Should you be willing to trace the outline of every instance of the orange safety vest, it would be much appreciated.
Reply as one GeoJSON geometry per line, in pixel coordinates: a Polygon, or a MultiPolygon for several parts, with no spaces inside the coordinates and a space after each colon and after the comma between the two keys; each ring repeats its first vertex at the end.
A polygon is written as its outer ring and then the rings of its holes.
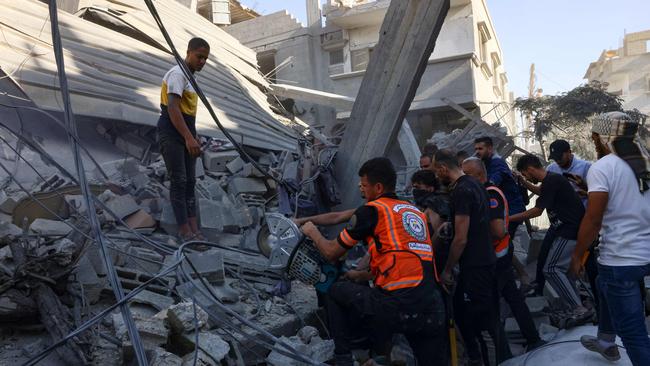
{"type": "MultiPolygon", "coordinates": [[[[504,237],[499,240],[494,240],[493,245],[495,249],[496,258],[500,258],[506,255],[508,252],[510,237],[508,230],[509,222],[509,207],[508,202],[504,194],[500,189],[495,186],[489,186],[485,188],[489,191],[494,191],[500,195],[504,203],[504,230],[506,234],[504,237]]],[[[491,208],[493,203],[494,202],[489,202],[491,208]]],[[[496,202],[493,204],[497,204],[496,202]]],[[[488,199],[492,200],[491,198],[488,199]]]]}
{"type": "Polygon", "coordinates": [[[386,197],[382,197],[367,204],[377,209],[378,221],[372,237],[365,238],[370,256],[370,269],[374,276],[374,283],[382,289],[390,291],[417,286],[424,280],[423,262],[431,262],[435,267],[433,248],[429,233],[426,216],[419,210],[408,202],[386,197]]]}

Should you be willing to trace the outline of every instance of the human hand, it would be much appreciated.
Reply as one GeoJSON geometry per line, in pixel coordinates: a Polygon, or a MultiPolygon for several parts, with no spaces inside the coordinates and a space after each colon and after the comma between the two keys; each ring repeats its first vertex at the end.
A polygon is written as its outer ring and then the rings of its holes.
{"type": "Polygon", "coordinates": [[[343,274],[343,279],[348,279],[354,282],[361,282],[368,281],[370,274],[368,271],[353,270],[349,270],[343,274]]]}
{"type": "Polygon", "coordinates": [[[454,274],[447,270],[444,270],[441,275],[440,278],[442,285],[443,289],[448,293],[451,293],[450,288],[455,284],[455,280],[453,275],[454,274]]]}
{"type": "Polygon", "coordinates": [[[191,137],[185,139],[185,144],[186,148],[191,156],[193,157],[197,157],[200,155],[201,151],[201,147],[199,142],[195,137],[191,136],[191,137]]]}
{"type": "Polygon", "coordinates": [[[577,278],[581,276],[584,271],[584,267],[582,262],[582,258],[579,258],[572,254],[571,261],[569,268],[569,274],[577,278]]]}
{"type": "Polygon", "coordinates": [[[318,228],[311,221],[307,221],[309,222],[304,223],[300,228],[303,234],[304,234],[308,237],[313,239],[315,233],[318,233],[318,228]]]}

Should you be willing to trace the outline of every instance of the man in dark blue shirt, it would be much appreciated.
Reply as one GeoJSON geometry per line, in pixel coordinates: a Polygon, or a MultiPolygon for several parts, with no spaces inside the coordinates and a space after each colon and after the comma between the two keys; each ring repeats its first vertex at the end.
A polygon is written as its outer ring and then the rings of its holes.
{"type": "MultiPolygon", "coordinates": [[[[511,170],[504,159],[494,152],[493,142],[490,137],[485,136],[476,139],[474,147],[476,156],[483,160],[487,170],[489,180],[503,192],[509,204],[509,215],[513,215],[525,211],[525,207],[519,187],[514,178],[511,170]]],[[[517,228],[520,223],[511,222],[508,229],[511,238],[514,238],[517,228]]]]}

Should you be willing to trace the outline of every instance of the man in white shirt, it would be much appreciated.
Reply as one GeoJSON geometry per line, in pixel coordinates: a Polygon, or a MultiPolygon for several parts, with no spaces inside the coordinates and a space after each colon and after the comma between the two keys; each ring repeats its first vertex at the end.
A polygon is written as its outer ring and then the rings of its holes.
{"type": "Polygon", "coordinates": [[[597,285],[599,289],[600,307],[598,337],[584,335],[580,341],[587,350],[597,352],[610,361],[618,360],[620,356],[615,340],[616,335],[620,336],[630,359],[635,366],[650,365],[650,341],[646,330],[641,289],[644,277],[650,274],[650,154],[637,138],[638,123],[631,120],[629,116],[621,112],[610,112],[597,116],[593,122],[592,135],[599,159],[591,168],[587,176],[588,190],[588,201],[587,210],[580,227],[576,248],[572,256],[570,271],[575,274],[581,271],[586,250],[601,232],[597,285]]]}

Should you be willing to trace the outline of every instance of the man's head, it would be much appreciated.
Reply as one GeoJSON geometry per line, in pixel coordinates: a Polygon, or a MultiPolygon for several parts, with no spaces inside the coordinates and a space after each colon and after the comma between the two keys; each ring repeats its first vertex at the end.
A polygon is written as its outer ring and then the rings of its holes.
{"type": "Polygon", "coordinates": [[[490,159],[493,154],[493,141],[491,137],[487,136],[483,136],[475,139],[474,144],[475,156],[483,160],[490,159]]]}
{"type": "Polygon", "coordinates": [[[469,157],[462,162],[462,169],[465,174],[473,177],[483,184],[484,184],[488,181],[486,167],[482,160],[477,157],[469,157]]]}
{"type": "Polygon", "coordinates": [[[434,172],[430,170],[423,169],[415,172],[411,178],[411,184],[414,190],[422,190],[431,193],[437,191],[439,188],[439,183],[434,172]]]}
{"type": "Polygon", "coordinates": [[[382,195],[388,193],[394,193],[397,179],[395,170],[390,160],[383,157],[379,157],[368,160],[363,164],[358,173],[360,180],[360,188],[363,199],[364,197],[368,202],[378,198],[382,195]]]}
{"type": "Polygon", "coordinates": [[[430,155],[422,154],[419,161],[420,169],[430,169],[431,162],[432,160],[430,155]]]}
{"type": "Polygon", "coordinates": [[[186,56],[185,61],[190,71],[194,72],[201,71],[206,62],[210,52],[210,47],[206,40],[196,37],[190,40],[188,44],[186,56]]]}
{"type": "Polygon", "coordinates": [[[441,182],[445,184],[450,184],[454,182],[458,177],[462,175],[462,171],[460,169],[456,155],[453,151],[444,149],[437,151],[434,157],[433,166],[434,171],[436,175],[441,182]]]}
{"type": "Polygon", "coordinates": [[[462,150],[461,150],[456,153],[457,160],[459,165],[462,165],[463,161],[465,161],[468,157],[469,159],[469,155],[466,151],[462,150]]]}
{"type": "Polygon", "coordinates": [[[530,154],[522,155],[517,162],[516,169],[528,180],[534,183],[538,183],[542,181],[546,175],[546,171],[543,166],[540,160],[537,156],[530,154]]]}
{"type": "Polygon", "coordinates": [[[562,139],[558,139],[551,143],[549,149],[549,159],[553,160],[562,168],[566,169],[570,167],[573,157],[570,145],[567,141],[562,139]]]}
{"type": "Polygon", "coordinates": [[[592,124],[592,135],[598,158],[599,159],[611,153],[612,153],[612,143],[615,139],[619,141],[628,140],[632,143],[623,143],[630,148],[638,130],[638,124],[631,120],[629,116],[622,112],[607,112],[594,117],[592,124]]]}

